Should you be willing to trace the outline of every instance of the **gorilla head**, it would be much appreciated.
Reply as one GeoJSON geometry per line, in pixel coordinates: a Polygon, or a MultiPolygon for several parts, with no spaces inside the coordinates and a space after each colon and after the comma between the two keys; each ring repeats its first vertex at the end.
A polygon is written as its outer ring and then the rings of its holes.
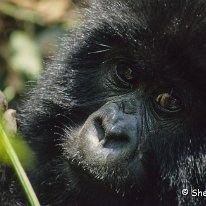
{"type": "Polygon", "coordinates": [[[206,83],[205,79],[206,71],[206,4],[204,0],[117,0],[113,1],[103,0],[94,2],[86,12],[83,24],[69,36],[65,36],[57,57],[48,67],[40,79],[30,98],[20,110],[19,119],[19,127],[25,138],[32,147],[38,158],[38,164],[35,170],[29,171],[30,178],[43,205],[65,206],[70,205],[116,205],[120,206],[133,205],[147,206],[152,205],[206,205],[206,197],[192,197],[193,191],[199,189],[202,193],[205,189],[206,175],[206,106],[206,83]],[[185,196],[181,194],[183,189],[187,189],[189,194],[185,196]]]}

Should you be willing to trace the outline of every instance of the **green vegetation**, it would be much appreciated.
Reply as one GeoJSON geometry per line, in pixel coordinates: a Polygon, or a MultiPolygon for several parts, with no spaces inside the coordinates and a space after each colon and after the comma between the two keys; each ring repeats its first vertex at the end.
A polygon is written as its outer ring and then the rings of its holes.
{"type": "Polygon", "coordinates": [[[24,170],[20,161],[20,159],[24,158],[26,153],[26,161],[24,164],[27,166],[31,166],[32,163],[33,165],[33,161],[32,154],[25,142],[20,138],[14,137],[14,135],[11,135],[11,132],[7,132],[4,125],[3,121],[1,121],[0,124],[0,161],[5,163],[13,167],[25,192],[27,198],[31,206],[40,206],[40,204],[31,185],[27,176],[24,170]],[[27,157],[30,156],[30,158],[27,157]]]}

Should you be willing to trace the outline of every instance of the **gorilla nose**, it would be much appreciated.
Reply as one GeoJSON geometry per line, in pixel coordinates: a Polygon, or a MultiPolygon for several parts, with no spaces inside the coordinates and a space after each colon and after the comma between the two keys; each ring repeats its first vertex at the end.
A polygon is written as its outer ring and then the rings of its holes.
{"type": "Polygon", "coordinates": [[[139,145],[140,139],[140,122],[137,114],[123,110],[116,104],[112,103],[113,104],[107,104],[102,107],[96,112],[89,116],[87,120],[79,132],[80,139],[82,151],[81,155],[90,158],[92,157],[93,162],[103,162],[106,164],[113,162],[119,161],[119,162],[127,160],[134,157],[134,155],[137,151],[139,145]]]}
{"type": "Polygon", "coordinates": [[[99,120],[97,124],[99,124],[96,128],[98,127],[98,137],[103,146],[103,147],[107,148],[120,149],[125,146],[128,145],[137,145],[138,141],[138,129],[138,121],[135,115],[127,114],[124,113],[116,107],[113,107],[110,111],[106,111],[99,120]]]}

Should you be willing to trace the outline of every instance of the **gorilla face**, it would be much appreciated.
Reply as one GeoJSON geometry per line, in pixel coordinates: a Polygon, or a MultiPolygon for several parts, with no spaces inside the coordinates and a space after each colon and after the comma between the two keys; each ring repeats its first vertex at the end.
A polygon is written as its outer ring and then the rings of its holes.
{"type": "Polygon", "coordinates": [[[205,123],[206,84],[205,80],[206,68],[206,3],[201,0],[163,0],[109,1],[105,0],[93,3],[90,9],[86,11],[85,21],[82,26],[69,37],[64,40],[58,56],[40,79],[33,94],[21,110],[19,127],[38,157],[39,161],[38,167],[29,173],[41,201],[45,205],[146,205],[204,205],[206,201],[203,197],[182,196],[182,189],[197,189],[204,190],[206,177],[205,171],[206,167],[205,159],[206,155],[205,123]]]}

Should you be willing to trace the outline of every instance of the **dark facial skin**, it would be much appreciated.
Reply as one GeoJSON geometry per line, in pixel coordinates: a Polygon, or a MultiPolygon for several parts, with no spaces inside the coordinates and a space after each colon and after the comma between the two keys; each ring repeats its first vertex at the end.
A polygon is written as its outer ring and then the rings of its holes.
{"type": "Polygon", "coordinates": [[[33,149],[37,156],[38,162],[36,169],[28,172],[42,205],[61,206],[86,205],[95,206],[117,205],[122,206],[134,205],[145,206],[191,206],[196,205],[201,206],[206,204],[206,197],[193,197],[190,193],[191,189],[205,190],[206,174],[206,123],[205,119],[206,111],[206,83],[205,79],[206,71],[206,5],[204,0],[162,0],[108,1],[104,0],[95,2],[90,9],[86,11],[85,20],[80,28],[64,40],[59,54],[40,79],[30,98],[20,110],[19,119],[19,127],[22,133],[33,149]],[[182,189],[189,189],[189,196],[182,195],[182,189]]]}

